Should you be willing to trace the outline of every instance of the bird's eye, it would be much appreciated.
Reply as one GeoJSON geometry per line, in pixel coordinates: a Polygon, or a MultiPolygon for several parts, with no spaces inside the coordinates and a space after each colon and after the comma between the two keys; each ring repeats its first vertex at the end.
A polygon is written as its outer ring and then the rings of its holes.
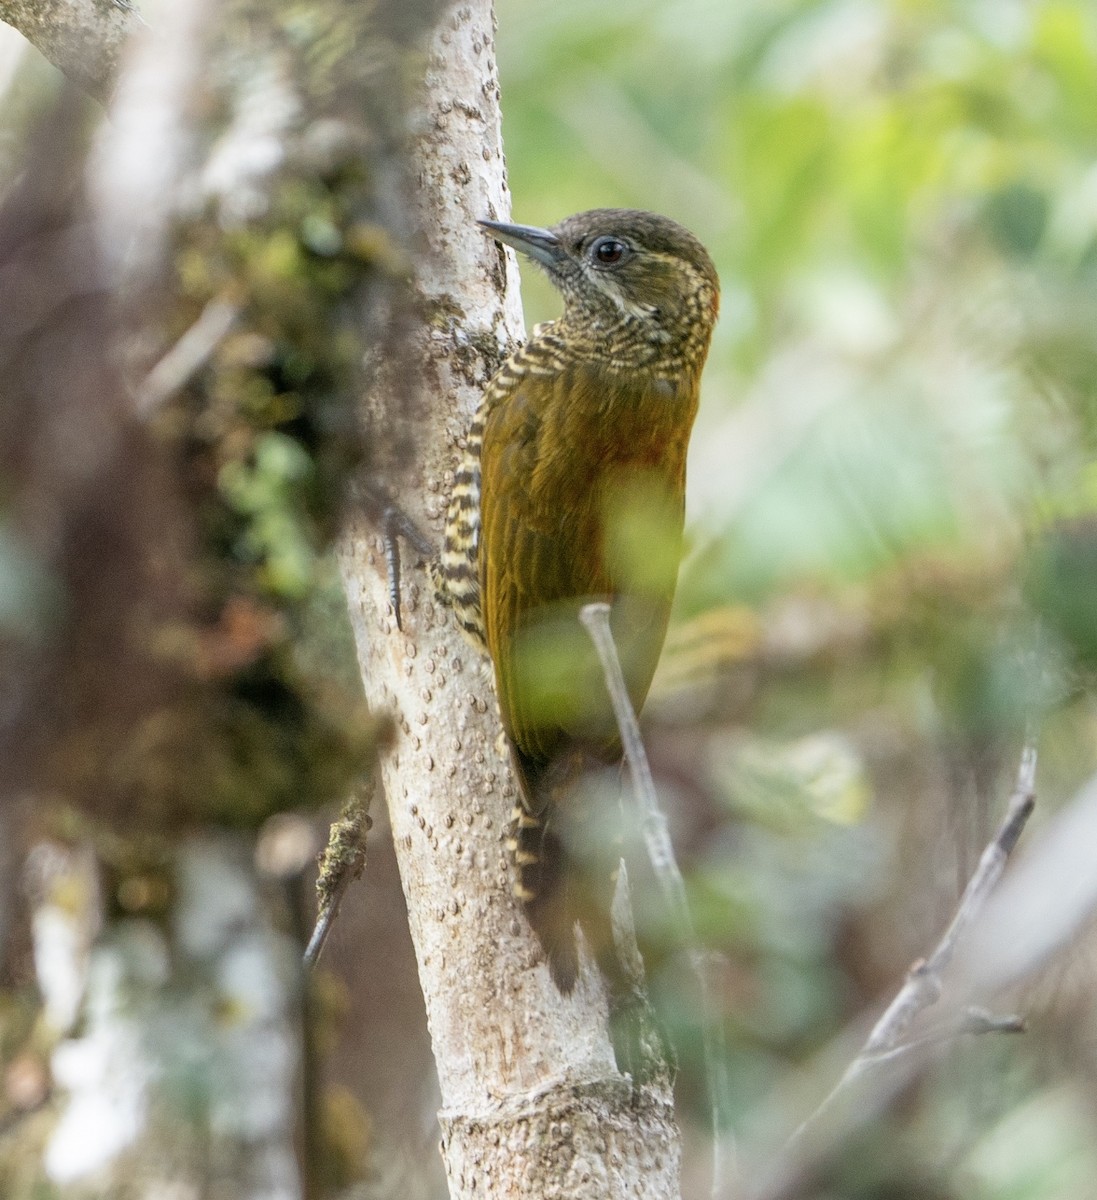
{"type": "Polygon", "coordinates": [[[610,265],[620,262],[628,250],[627,244],[617,238],[610,236],[605,236],[597,239],[591,246],[590,253],[594,261],[603,265],[610,265]]]}

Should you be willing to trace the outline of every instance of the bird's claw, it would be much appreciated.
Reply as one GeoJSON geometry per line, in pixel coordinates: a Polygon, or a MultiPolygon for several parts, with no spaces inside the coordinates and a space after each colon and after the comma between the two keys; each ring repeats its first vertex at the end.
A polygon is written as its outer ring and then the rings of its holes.
{"type": "Polygon", "coordinates": [[[422,557],[432,558],[436,553],[433,545],[406,513],[400,508],[384,490],[373,485],[364,485],[361,492],[364,507],[379,524],[384,547],[387,577],[387,593],[393,612],[397,629],[402,629],[401,612],[401,568],[400,539],[406,540],[422,557]]]}

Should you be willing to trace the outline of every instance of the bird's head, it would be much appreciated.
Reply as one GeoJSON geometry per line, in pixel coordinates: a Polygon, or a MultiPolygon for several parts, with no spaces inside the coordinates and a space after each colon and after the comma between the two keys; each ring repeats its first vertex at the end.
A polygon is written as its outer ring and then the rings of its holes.
{"type": "Polygon", "coordinates": [[[701,242],[675,221],[649,212],[621,209],[596,209],[576,214],[547,229],[489,221],[480,222],[497,240],[515,248],[542,266],[565,300],[564,320],[574,327],[602,331],[629,330],[636,342],[664,347],[668,355],[697,344],[703,358],[718,310],[719,282],[713,262],[701,242]]]}

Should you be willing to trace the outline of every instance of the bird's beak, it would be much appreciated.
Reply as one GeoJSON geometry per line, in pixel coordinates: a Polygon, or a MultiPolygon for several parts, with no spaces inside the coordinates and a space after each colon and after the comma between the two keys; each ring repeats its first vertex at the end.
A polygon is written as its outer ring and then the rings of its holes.
{"type": "Polygon", "coordinates": [[[510,224],[480,219],[478,223],[484,228],[498,241],[512,247],[550,269],[558,265],[564,256],[564,250],[557,236],[551,231],[547,229],[517,224],[510,224]]]}

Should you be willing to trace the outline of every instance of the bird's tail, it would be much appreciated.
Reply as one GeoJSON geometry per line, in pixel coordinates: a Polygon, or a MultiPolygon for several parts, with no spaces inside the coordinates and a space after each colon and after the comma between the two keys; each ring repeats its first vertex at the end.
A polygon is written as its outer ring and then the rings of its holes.
{"type": "Polygon", "coordinates": [[[643,989],[643,967],[634,938],[619,951],[615,938],[612,913],[620,848],[605,845],[605,834],[593,819],[598,797],[579,780],[596,759],[576,752],[573,762],[532,763],[515,753],[522,798],[515,810],[510,845],[516,869],[515,890],[545,954],[552,979],[563,995],[573,992],[579,973],[578,925],[605,981],[610,1012],[611,1036],[619,1070],[640,1080],[666,1074],[674,1060],[672,1047],[656,1021],[643,989]]]}
{"type": "Polygon", "coordinates": [[[578,975],[578,951],[575,934],[576,915],[569,901],[567,854],[561,840],[542,817],[532,814],[520,803],[514,810],[514,835],[510,843],[516,870],[515,895],[521,900],[525,912],[546,956],[551,976],[561,992],[568,995],[573,989],[578,975]]]}
{"type": "Polygon", "coordinates": [[[621,970],[614,945],[611,911],[614,885],[613,869],[601,854],[577,855],[574,848],[579,844],[593,845],[584,812],[587,807],[576,786],[590,757],[577,752],[546,764],[532,761],[516,754],[521,793],[513,815],[512,835],[508,843],[516,869],[515,892],[545,953],[552,978],[563,995],[574,989],[580,967],[575,924],[581,925],[588,946],[602,970],[612,982],[621,970]]]}

